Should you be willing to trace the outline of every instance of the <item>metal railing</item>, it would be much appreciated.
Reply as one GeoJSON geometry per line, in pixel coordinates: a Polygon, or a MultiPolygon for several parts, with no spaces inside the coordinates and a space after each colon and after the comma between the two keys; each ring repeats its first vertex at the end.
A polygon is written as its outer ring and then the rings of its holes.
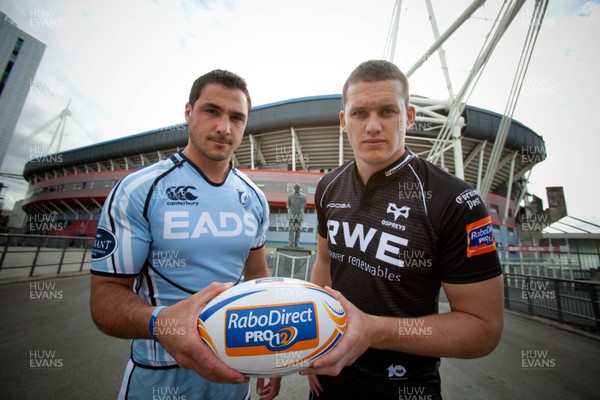
{"type": "Polygon", "coordinates": [[[67,272],[81,272],[90,261],[91,251],[94,238],[88,237],[9,234],[0,234],[0,278],[6,277],[25,276],[33,277],[36,272],[44,274],[67,272]]]}
{"type": "MultiPolygon", "coordinates": [[[[534,276],[508,272],[505,265],[504,281],[505,293],[505,308],[558,320],[563,323],[575,324],[600,330],[600,282],[596,281],[557,278],[545,276],[534,276]]],[[[35,273],[44,274],[67,272],[81,272],[84,268],[89,266],[94,238],[38,235],[0,234],[0,278],[20,276],[32,277],[35,273]]],[[[269,260],[270,264],[276,275],[296,277],[302,279],[308,279],[315,256],[294,256],[278,254],[278,258],[269,260]]]]}
{"type": "Polygon", "coordinates": [[[274,264],[274,271],[272,272],[273,276],[280,277],[287,277],[306,280],[307,282],[310,278],[310,274],[314,261],[314,255],[308,255],[296,256],[278,252],[275,257],[274,264]]]}
{"type": "Polygon", "coordinates": [[[593,277],[590,269],[582,269],[579,263],[574,259],[552,259],[548,260],[542,259],[500,259],[503,266],[504,272],[508,273],[533,276],[553,278],[577,280],[589,280],[593,277]]]}
{"type": "Polygon", "coordinates": [[[600,330],[600,282],[542,277],[517,274],[504,273],[505,299],[505,308],[557,320],[562,323],[566,323],[589,327],[596,330],[600,330]]]}

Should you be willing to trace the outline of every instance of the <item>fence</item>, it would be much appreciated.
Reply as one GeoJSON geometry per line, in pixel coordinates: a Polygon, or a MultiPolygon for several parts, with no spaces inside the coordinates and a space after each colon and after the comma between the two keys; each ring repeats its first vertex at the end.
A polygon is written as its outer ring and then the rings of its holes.
{"type": "Polygon", "coordinates": [[[0,277],[32,276],[37,272],[42,274],[81,271],[89,264],[94,237],[82,237],[35,235],[0,234],[0,277]]]}
{"type": "MultiPolygon", "coordinates": [[[[505,265],[504,283],[505,291],[505,308],[559,320],[557,321],[585,326],[600,330],[600,282],[596,281],[556,278],[556,269],[549,274],[550,269],[531,266],[524,266],[522,262],[517,268],[527,267],[527,272],[536,274],[532,275],[513,273],[511,266],[505,265]]],[[[94,237],[68,237],[35,235],[0,234],[0,277],[32,276],[36,273],[55,273],[81,271],[89,265],[94,237]]],[[[268,261],[275,276],[287,276],[308,280],[315,255],[301,255],[285,254],[279,252],[268,261]]],[[[575,276],[585,279],[588,275],[579,273],[575,274],[572,268],[558,269],[561,276],[575,276]]]]}
{"type": "Polygon", "coordinates": [[[569,323],[592,328],[596,330],[600,329],[600,304],[599,300],[600,282],[596,281],[587,281],[553,278],[524,275],[518,274],[504,273],[505,297],[505,308],[510,309],[557,320],[563,323],[569,323]]]}
{"type": "Polygon", "coordinates": [[[314,263],[314,255],[294,255],[277,252],[274,260],[273,271],[273,276],[279,276],[288,277],[306,280],[310,280],[310,274],[312,266],[314,263]]]}
{"type": "Polygon", "coordinates": [[[582,269],[577,260],[573,259],[553,259],[549,260],[545,259],[502,259],[501,261],[504,268],[504,272],[522,275],[577,280],[588,280],[592,279],[592,271],[589,269],[582,269]]]}

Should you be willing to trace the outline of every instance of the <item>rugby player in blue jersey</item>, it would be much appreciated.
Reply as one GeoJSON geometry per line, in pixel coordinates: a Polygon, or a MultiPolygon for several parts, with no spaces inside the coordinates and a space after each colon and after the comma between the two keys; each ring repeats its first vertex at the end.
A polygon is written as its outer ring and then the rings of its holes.
{"type": "MultiPolygon", "coordinates": [[[[232,165],[231,156],[241,143],[251,107],[251,100],[244,79],[230,72],[216,69],[200,77],[193,84],[184,110],[189,132],[188,144],[183,150],[165,159],[130,174],[121,180],[110,193],[102,210],[92,256],[91,311],[94,322],[104,332],[115,337],[132,339],[130,360],[127,365],[119,395],[120,399],[149,399],[167,395],[190,399],[250,399],[248,378],[225,365],[204,345],[197,331],[197,319],[206,303],[228,287],[226,283],[268,276],[265,248],[269,209],[265,196],[247,177],[232,165]]],[[[267,380],[259,379],[257,389],[261,399],[272,399],[279,394],[280,377],[267,380]]]]}
{"type": "Polygon", "coordinates": [[[355,158],[327,174],[318,183],[315,198],[318,220],[318,249],[311,280],[322,286],[330,286],[346,310],[348,322],[344,337],[334,348],[302,373],[309,375],[311,398],[330,399],[403,399],[416,398],[432,400],[441,398],[440,357],[473,358],[487,355],[498,345],[503,327],[503,285],[490,216],[476,191],[463,181],[420,158],[405,147],[405,135],[416,119],[415,108],[409,104],[409,87],[405,75],[391,62],[374,60],[361,64],[351,74],[344,85],[340,123],[354,151],[355,158]],[[441,286],[447,294],[451,312],[438,314],[438,296],[441,286]]]}

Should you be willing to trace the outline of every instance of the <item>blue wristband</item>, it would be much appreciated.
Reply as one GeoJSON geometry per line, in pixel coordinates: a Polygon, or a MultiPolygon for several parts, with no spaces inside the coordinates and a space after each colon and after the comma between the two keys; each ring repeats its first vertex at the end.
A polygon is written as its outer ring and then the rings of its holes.
{"type": "Polygon", "coordinates": [[[149,331],[151,336],[154,341],[158,341],[157,337],[155,335],[154,331],[154,327],[155,321],[159,313],[162,309],[166,308],[166,306],[159,306],[154,309],[154,310],[150,318],[149,323],[149,331]]]}

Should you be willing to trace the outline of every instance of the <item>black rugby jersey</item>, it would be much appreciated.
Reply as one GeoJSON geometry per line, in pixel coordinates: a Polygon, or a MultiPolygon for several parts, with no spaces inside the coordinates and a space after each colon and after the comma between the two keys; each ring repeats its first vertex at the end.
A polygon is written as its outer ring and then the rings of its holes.
{"type": "MultiPolygon", "coordinates": [[[[418,317],[438,313],[438,298],[441,282],[454,283],[468,283],[486,280],[502,274],[492,230],[492,224],[486,207],[476,191],[464,181],[421,159],[408,149],[400,159],[371,177],[366,186],[361,181],[354,161],[350,161],[325,175],[318,184],[315,196],[319,235],[327,239],[331,265],[332,286],[363,311],[372,315],[400,317],[418,317]]],[[[427,376],[434,380],[440,359],[412,355],[391,351],[369,350],[350,368],[358,369],[365,380],[383,379],[398,387],[397,378],[416,379],[427,376]],[[389,367],[400,366],[395,370],[390,372],[389,367]]],[[[406,327],[407,332],[417,327],[406,327]]]]}

